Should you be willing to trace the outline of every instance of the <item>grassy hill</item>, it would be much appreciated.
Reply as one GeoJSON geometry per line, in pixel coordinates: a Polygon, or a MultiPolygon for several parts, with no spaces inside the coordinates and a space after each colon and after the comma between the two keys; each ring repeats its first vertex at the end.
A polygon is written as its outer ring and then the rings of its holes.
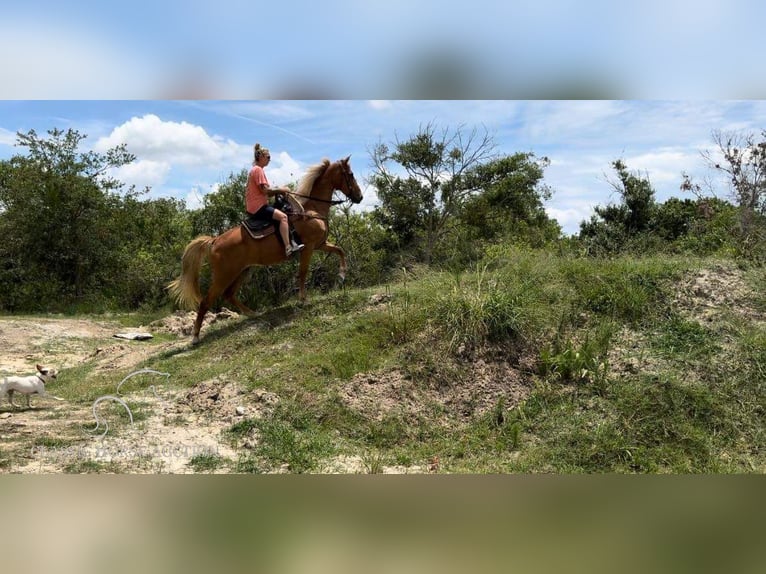
{"type": "MultiPolygon", "coordinates": [[[[512,248],[496,250],[471,272],[454,274],[403,268],[397,280],[379,288],[337,290],[327,295],[313,295],[303,308],[293,301],[254,320],[238,317],[204,326],[200,346],[166,345],[135,367],[170,373],[169,381],[188,402],[204,391],[217,398],[236,385],[236,403],[259,405],[242,416],[228,418],[219,437],[233,447],[236,457],[197,456],[194,469],[233,472],[446,472],[450,473],[579,472],[663,473],[764,472],[764,382],[766,378],[766,301],[764,268],[741,268],[726,260],[655,257],[601,260],[512,248]]],[[[100,370],[89,361],[67,373],[61,394],[85,402],[112,390],[129,369],[100,370]]],[[[158,334],[154,344],[167,343],[174,336],[158,334]]]]}

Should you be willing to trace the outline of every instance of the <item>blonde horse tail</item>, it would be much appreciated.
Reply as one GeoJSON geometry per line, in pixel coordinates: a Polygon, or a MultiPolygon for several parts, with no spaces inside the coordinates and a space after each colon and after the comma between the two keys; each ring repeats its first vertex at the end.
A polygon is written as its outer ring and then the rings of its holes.
{"type": "Polygon", "coordinates": [[[208,255],[213,242],[215,238],[210,236],[199,236],[188,244],[182,256],[182,274],[176,279],[167,285],[167,289],[172,297],[181,307],[193,310],[197,309],[202,298],[199,278],[200,270],[204,260],[208,255]]]}

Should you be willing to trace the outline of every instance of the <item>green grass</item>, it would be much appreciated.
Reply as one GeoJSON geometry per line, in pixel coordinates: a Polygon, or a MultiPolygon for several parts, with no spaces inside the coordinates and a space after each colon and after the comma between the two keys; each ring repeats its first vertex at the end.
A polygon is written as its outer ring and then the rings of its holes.
{"type": "MultiPolygon", "coordinates": [[[[459,274],[423,270],[380,288],[315,294],[304,308],[293,301],[262,313],[258,320],[237,319],[204,327],[200,346],[168,350],[140,365],[170,373],[169,386],[183,388],[223,375],[251,389],[273,391],[281,401],[259,418],[239,420],[224,433],[241,455],[229,466],[233,472],[317,472],[325,461],[339,454],[358,454],[369,472],[380,472],[385,465],[424,466],[438,455],[442,472],[684,473],[764,471],[766,462],[763,425],[766,372],[766,334],[759,324],[732,311],[704,324],[673,307],[673,294],[684,275],[712,262],[670,257],[594,259],[498,246],[479,266],[459,274]],[[457,413],[451,404],[421,404],[416,412],[399,403],[378,418],[353,409],[344,402],[343,389],[357,374],[397,371],[414,390],[440,390],[473,385],[470,366],[477,361],[505,361],[516,367],[528,390],[518,403],[500,397],[489,410],[457,413]],[[652,370],[612,368],[609,356],[639,355],[652,370]],[[383,302],[370,305],[372,294],[384,294],[383,302]],[[636,334],[633,341],[623,340],[625,332],[636,334]]],[[[90,400],[113,389],[128,372],[98,373],[88,363],[62,373],[64,395],[90,400]]],[[[748,269],[745,276],[754,289],[752,307],[755,313],[766,310],[766,301],[759,287],[766,276],[758,267],[748,269]]],[[[199,458],[191,466],[200,472],[219,468],[225,461],[199,458]]],[[[149,377],[130,383],[130,392],[166,382],[149,377]]]]}
{"type": "Polygon", "coordinates": [[[103,473],[120,473],[120,467],[115,463],[104,463],[88,459],[78,459],[77,461],[70,463],[63,468],[64,472],[68,474],[80,474],[103,473]]]}
{"type": "Polygon", "coordinates": [[[720,350],[720,346],[716,343],[716,335],[696,321],[691,321],[674,315],[661,324],[652,339],[652,345],[657,352],[667,358],[674,358],[680,360],[693,360],[709,358],[720,350]]]}
{"type": "Polygon", "coordinates": [[[211,472],[226,466],[228,462],[225,458],[218,455],[210,454],[201,454],[193,457],[189,461],[188,466],[193,469],[195,473],[211,472]]]}

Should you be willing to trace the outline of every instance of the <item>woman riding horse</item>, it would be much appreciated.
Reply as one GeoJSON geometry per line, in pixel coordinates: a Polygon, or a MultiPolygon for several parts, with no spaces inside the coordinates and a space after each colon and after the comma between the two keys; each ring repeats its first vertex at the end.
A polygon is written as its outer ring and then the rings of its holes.
{"type": "MultiPolygon", "coordinates": [[[[170,294],[180,305],[197,311],[193,332],[192,344],[198,343],[201,326],[206,313],[220,295],[247,316],[254,317],[256,313],[238,300],[237,294],[249,268],[256,265],[273,265],[286,261],[289,256],[276,235],[272,234],[262,239],[254,239],[241,224],[216,237],[208,236],[197,237],[188,244],[182,257],[182,274],[167,286],[170,294]],[[205,257],[209,261],[211,272],[211,284],[204,298],[201,293],[199,277],[202,264],[205,257]]],[[[344,280],[347,267],[345,253],[341,248],[327,241],[329,232],[328,218],[334,190],[339,190],[354,203],[362,202],[362,193],[351,169],[350,156],[332,163],[327,159],[309,169],[301,181],[295,194],[303,208],[303,213],[289,216],[304,245],[300,258],[298,276],[299,298],[302,303],[306,300],[305,281],[313,253],[317,250],[337,254],[340,259],[340,276],[344,280]]]]}

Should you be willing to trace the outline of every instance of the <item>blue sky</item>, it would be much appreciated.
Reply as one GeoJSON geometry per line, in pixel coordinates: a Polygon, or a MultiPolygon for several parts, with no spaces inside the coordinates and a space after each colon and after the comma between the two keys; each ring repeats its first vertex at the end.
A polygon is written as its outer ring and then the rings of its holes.
{"type": "MultiPolygon", "coordinates": [[[[499,153],[531,152],[552,159],[544,180],[555,192],[545,207],[567,233],[577,233],[580,221],[589,217],[594,206],[617,200],[606,178],[613,175],[609,163],[620,157],[631,169],[649,177],[661,202],[672,196],[686,197],[679,190],[682,172],[701,179],[713,175],[699,156],[702,150],[712,150],[711,130],[742,130],[758,133],[766,126],[766,100],[605,100],[583,101],[507,100],[450,101],[390,100],[270,101],[64,100],[0,100],[0,160],[24,151],[14,146],[17,131],[73,128],[88,136],[84,143],[99,152],[123,142],[138,160],[115,175],[124,183],[151,187],[153,197],[178,197],[193,207],[229,175],[251,165],[252,147],[256,141],[270,148],[273,160],[267,171],[274,185],[298,180],[307,167],[326,157],[336,159],[351,154],[351,163],[361,183],[370,172],[369,148],[378,142],[407,138],[429,121],[440,127],[486,128],[493,137],[499,153]]],[[[374,190],[367,187],[364,202],[355,209],[370,209],[377,203],[374,190]]],[[[725,182],[720,182],[719,195],[726,196],[725,182]]]]}

